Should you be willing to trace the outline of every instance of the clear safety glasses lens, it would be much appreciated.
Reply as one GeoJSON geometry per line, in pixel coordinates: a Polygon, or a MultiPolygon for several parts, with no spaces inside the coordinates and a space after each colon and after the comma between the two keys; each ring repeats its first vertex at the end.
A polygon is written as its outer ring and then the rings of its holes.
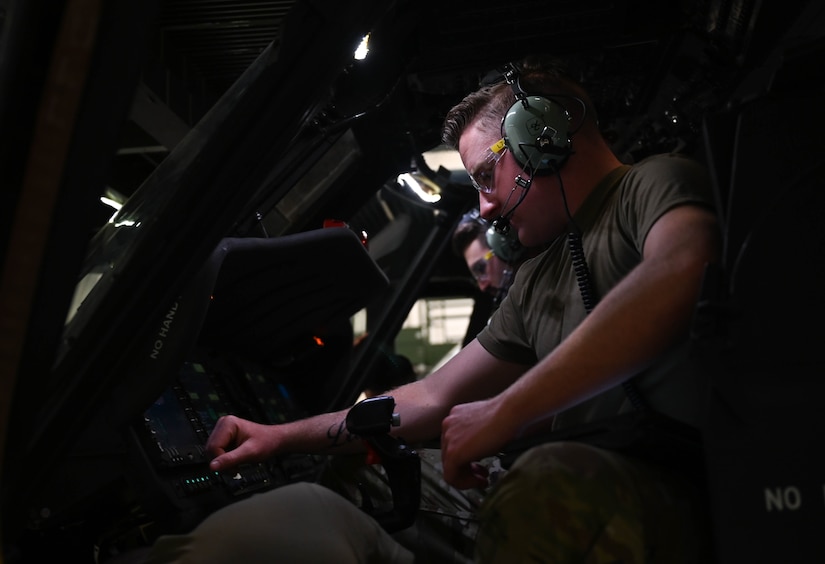
{"type": "Polygon", "coordinates": [[[494,255],[493,251],[491,250],[486,252],[484,256],[480,258],[472,264],[471,269],[472,274],[478,282],[485,281],[488,277],[488,264],[490,260],[494,255]]]}
{"type": "Polygon", "coordinates": [[[506,146],[503,138],[487,148],[478,169],[473,173],[469,174],[472,185],[477,191],[487,194],[493,192],[495,169],[496,166],[506,151],[506,146]]]}

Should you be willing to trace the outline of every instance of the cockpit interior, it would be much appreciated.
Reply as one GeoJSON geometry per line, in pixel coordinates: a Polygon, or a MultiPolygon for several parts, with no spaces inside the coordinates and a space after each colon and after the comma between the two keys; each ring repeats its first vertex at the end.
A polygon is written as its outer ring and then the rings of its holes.
{"type": "Polygon", "coordinates": [[[629,164],[656,153],[683,152],[709,167],[724,229],[724,263],[705,286],[693,327],[697,351],[713,370],[704,447],[718,562],[810,562],[802,554],[825,554],[819,535],[825,522],[825,467],[819,459],[825,422],[818,409],[822,391],[823,241],[825,118],[825,8],[816,0],[538,1],[453,3],[424,0],[245,0],[73,0],[0,0],[0,251],[2,259],[0,456],[3,560],[9,564],[55,561],[103,563],[165,534],[187,530],[218,509],[257,492],[316,477],[325,462],[319,455],[292,455],[244,468],[232,477],[208,471],[205,440],[220,415],[233,413],[264,423],[277,423],[355,404],[365,389],[400,384],[386,381],[408,317],[422,299],[463,298],[471,303],[459,341],[483,327],[493,306],[450,245],[450,232],[479,199],[456,153],[441,144],[441,124],[447,110],[509,62],[539,52],[562,58],[593,96],[601,127],[615,154],[629,164]]]}

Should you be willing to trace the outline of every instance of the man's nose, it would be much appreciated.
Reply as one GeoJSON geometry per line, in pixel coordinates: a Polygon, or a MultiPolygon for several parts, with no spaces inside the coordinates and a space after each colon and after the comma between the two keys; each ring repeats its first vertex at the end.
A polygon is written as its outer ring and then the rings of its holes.
{"type": "Polygon", "coordinates": [[[486,292],[489,287],[490,289],[490,283],[489,279],[485,277],[485,278],[482,279],[477,281],[479,287],[482,292],[486,292]]]}
{"type": "Polygon", "coordinates": [[[481,217],[489,221],[500,215],[500,207],[495,197],[495,192],[494,190],[491,194],[479,193],[479,212],[481,217]]]}

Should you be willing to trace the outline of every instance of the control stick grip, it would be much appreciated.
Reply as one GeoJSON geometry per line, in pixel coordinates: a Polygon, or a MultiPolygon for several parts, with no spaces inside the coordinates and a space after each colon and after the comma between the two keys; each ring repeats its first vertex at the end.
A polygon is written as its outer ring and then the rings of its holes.
{"type": "Polygon", "coordinates": [[[400,425],[400,415],[394,412],[395,400],[390,396],[377,396],[362,401],[351,408],[346,417],[347,430],[352,434],[365,440],[373,455],[372,460],[382,465],[387,475],[392,495],[393,504],[391,509],[381,512],[375,512],[365,507],[361,507],[373,516],[386,531],[393,532],[406,528],[414,523],[420,503],[421,481],[420,459],[416,451],[410,448],[401,440],[390,435],[391,427],[400,425]]]}

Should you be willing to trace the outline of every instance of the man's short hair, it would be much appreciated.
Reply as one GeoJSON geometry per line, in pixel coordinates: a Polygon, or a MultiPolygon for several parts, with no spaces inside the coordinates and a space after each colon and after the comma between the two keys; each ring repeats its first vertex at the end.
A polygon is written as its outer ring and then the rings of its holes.
{"type": "MultiPolygon", "coordinates": [[[[468,126],[477,120],[482,130],[491,132],[491,136],[500,135],[502,118],[516,100],[512,87],[503,80],[495,84],[484,86],[467,96],[446,114],[442,131],[442,142],[449,147],[458,148],[459,139],[468,126]]],[[[516,65],[519,69],[518,84],[523,91],[532,95],[555,95],[570,96],[583,100],[584,110],[577,104],[562,104],[571,115],[574,122],[582,123],[582,120],[595,123],[595,112],[590,99],[586,92],[578,82],[568,75],[564,64],[558,58],[541,55],[533,55],[526,58],[516,65]]]]}

